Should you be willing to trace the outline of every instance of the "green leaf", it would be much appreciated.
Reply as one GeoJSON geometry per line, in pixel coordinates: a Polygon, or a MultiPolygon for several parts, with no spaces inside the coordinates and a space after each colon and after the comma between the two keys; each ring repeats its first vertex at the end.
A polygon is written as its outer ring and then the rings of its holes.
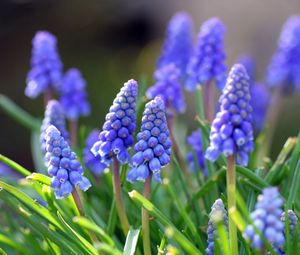
{"type": "Polygon", "coordinates": [[[135,202],[141,206],[142,206],[153,216],[159,220],[162,225],[166,228],[166,232],[167,236],[172,237],[178,242],[187,253],[188,254],[202,254],[194,245],[194,244],[187,239],[172,223],[169,219],[148,200],[135,190],[129,192],[129,197],[135,202]]]}
{"type": "Polygon", "coordinates": [[[85,229],[90,230],[98,234],[103,242],[104,242],[113,247],[115,246],[115,244],[112,238],[108,235],[105,232],[101,227],[92,222],[86,218],[81,216],[77,216],[73,218],[73,222],[77,223],[80,226],[85,229]]]}
{"type": "Polygon", "coordinates": [[[17,105],[10,99],[4,95],[0,94],[0,108],[11,117],[21,124],[22,125],[30,129],[31,130],[39,131],[40,129],[41,122],[37,119],[33,117],[32,116],[17,105]]]}
{"type": "Polygon", "coordinates": [[[195,100],[196,112],[199,117],[203,120],[204,119],[204,115],[203,100],[202,90],[202,86],[197,86],[196,92],[195,95],[195,100]]]}
{"type": "Polygon", "coordinates": [[[24,248],[24,247],[15,240],[11,239],[5,235],[1,234],[0,235],[0,243],[6,244],[7,245],[22,253],[22,254],[29,255],[31,254],[24,248]]]}
{"type": "Polygon", "coordinates": [[[291,209],[293,204],[294,203],[295,203],[299,189],[300,177],[300,160],[299,160],[296,167],[292,181],[291,187],[290,188],[290,192],[288,197],[287,204],[286,203],[287,208],[291,209]]]}
{"type": "Polygon", "coordinates": [[[21,174],[25,176],[29,176],[31,173],[30,171],[26,169],[22,166],[12,160],[1,154],[0,155],[0,161],[6,164],[10,167],[15,170],[21,174]]]}
{"type": "Polygon", "coordinates": [[[1,247],[0,250],[0,255],[7,255],[7,254],[1,247]]]}
{"type": "Polygon", "coordinates": [[[139,229],[135,229],[131,226],[127,235],[126,242],[124,248],[123,254],[126,255],[134,255],[135,253],[136,248],[140,231],[140,227],[139,229]]]}
{"type": "Polygon", "coordinates": [[[32,132],[31,133],[31,148],[32,156],[34,164],[36,171],[46,174],[46,169],[41,148],[40,139],[40,132],[34,131],[32,132]]]}
{"type": "Polygon", "coordinates": [[[259,187],[262,188],[264,188],[270,185],[263,179],[258,176],[252,171],[244,167],[237,165],[236,168],[237,173],[238,173],[243,176],[249,179],[250,180],[259,187]]]}
{"type": "Polygon", "coordinates": [[[35,172],[30,175],[26,177],[26,179],[40,183],[44,184],[48,186],[52,185],[51,184],[51,178],[42,174],[38,173],[35,173],[35,172]]]}

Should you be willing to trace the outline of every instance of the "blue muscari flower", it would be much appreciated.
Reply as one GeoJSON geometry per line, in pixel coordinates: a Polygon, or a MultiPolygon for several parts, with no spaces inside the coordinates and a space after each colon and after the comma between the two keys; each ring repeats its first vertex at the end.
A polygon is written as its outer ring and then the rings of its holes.
{"type": "Polygon", "coordinates": [[[262,194],[258,196],[257,202],[254,211],[250,214],[253,224],[248,225],[244,231],[243,236],[245,239],[251,241],[251,246],[255,249],[262,250],[264,247],[263,241],[260,237],[258,233],[256,233],[254,226],[260,231],[262,235],[275,249],[279,250],[284,244],[285,240],[283,232],[284,230],[284,223],[280,219],[282,212],[283,199],[281,197],[276,187],[269,187],[264,189],[262,194]]]}
{"type": "Polygon", "coordinates": [[[187,69],[188,80],[185,84],[185,88],[190,91],[195,90],[198,84],[203,85],[215,80],[217,86],[220,90],[223,88],[226,77],[226,67],[225,62],[226,56],[224,48],[224,38],[225,28],[222,22],[217,18],[211,18],[202,24],[198,38],[198,43],[190,60],[187,69]]]}
{"type": "Polygon", "coordinates": [[[168,109],[173,109],[177,112],[182,113],[184,112],[186,108],[183,92],[180,83],[180,70],[173,64],[169,64],[159,69],[154,73],[154,77],[157,82],[147,90],[146,95],[150,100],[158,96],[162,98],[165,104],[168,109]]]}
{"type": "Polygon", "coordinates": [[[193,27],[192,21],[188,13],[184,12],[177,12],[172,18],[169,23],[167,28],[165,41],[162,50],[161,55],[158,60],[157,65],[158,70],[163,67],[172,63],[180,70],[181,77],[184,77],[186,73],[186,67],[188,63],[192,50],[193,45],[192,41],[193,27]]]}
{"type": "Polygon", "coordinates": [[[61,96],[60,101],[61,105],[63,109],[67,119],[72,120],[77,120],[81,116],[85,116],[89,115],[90,111],[90,105],[87,100],[86,83],[81,74],[79,70],[75,68],[72,68],[67,71],[62,80],[61,96]]]}
{"type": "Polygon", "coordinates": [[[146,104],[142,119],[141,131],[137,135],[137,142],[134,147],[135,153],[130,162],[131,170],[127,174],[127,180],[131,182],[140,181],[145,181],[151,172],[156,181],[161,182],[160,173],[161,168],[169,164],[171,151],[171,141],[169,137],[169,132],[167,124],[165,108],[163,100],[159,97],[155,97],[154,99],[146,104]]]}
{"type": "Polygon", "coordinates": [[[214,203],[211,208],[211,211],[209,215],[209,219],[207,233],[208,237],[207,241],[208,245],[205,251],[207,255],[214,255],[214,239],[218,238],[218,234],[216,226],[216,223],[222,221],[227,231],[228,231],[228,217],[227,212],[221,199],[217,199],[214,203]]]}
{"type": "Polygon", "coordinates": [[[84,171],[77,158],[75,153],[71,149],[67,141],[63,137],[60,131],[54,126],[52,125],[47,128],[45,135],[46,145],[46,151],[45,160],[48,170],[48,174],[52,177],[51,186],[54,190],[55,197],[58,199],[61,199],[70,195],[75,187],[79,187],[81,190],[86,191],[91,187],[91,184],[87,178],[82,175],[84,171]]]}
{"type": "Polygon", "coordinates": [[[126,82],[114,100],[112,105],[109,110],[109,112],[106,117],[102,132],[99,134],[99,138],[97,142],[95,142],[91,150],[94,156],[101,156],[101,162],[108,166],[111,164],[111,160],[113,156],[116,156],[119,162],[123,164],[129,162],[130,156],[127,150],[128,147],[132,146],[133,142],[133,138],[132,136],[136,128],[136,100],[138,88],[138,83],[132,79],[126,82]]]}
{"type": "Polygon", "coordinates": [[[228,76],[225,87],[219,100],[220,105],[220,109],[212,123],[210,138],[210,145],[207,150],[205,156],[208,160],[215,161],[222,152],[227,157],[231,155],[235,155],[237,163],[244,166],[248,164],[248,155],[253,149],[253,142],[252,117],[252,108],[250,104],[249,78],[245,69],[241,64],[235,64],[232,68],[228,76]]]}
{"type": "MultiPolygon", "coordinates": [[[[288,216],[289,224],[290,233],[294,233],[293,232],[296,227],[298,222],[298,218],[293,210],[288,210],[287,212],[288,216]]],[[[283,223],[285,223],[286,217],[285,218],[285,213],[284,211],[281,215],[281,218],[280,218],[283,223]]]]}
{"type": "Polygon", "coordinates": [[[262,83],[258,83],[254,80],[256,80],[255,69],[255,65],[254,61],[252,57],[248,55],[244,55],[238,59],[238,63],[244,66],[249,76],[250,80],[250,85],[251,105],[253,108],[252,116],[253,118],[253,127],[255,134],[260,133],[264,127],[267,114],[268,108],[270,104],[270,93],[266,86],[262,83]]]}
{"type": "Polygon", "coordinates": [[[193,151],[188,152],[186,156],[187,160],[189,163],[190,168],[194,171],[198,168],[196,166],[195,168],[195,163],[197,163],[198,167],[202,170],[205,176],[207,176],[207,171],[205,163],[204,153],[202,147],[202,140],[201,133],[199,130],[195,130],[191,135],[187,137],[187,144],[191,147],[193,151]]]}
{"type": "Polygon", "coordinates": [[[47,104],[43,121],[41,128],[41,130],[40,141],[43,154],[47,153],[46,152],[46,147],[45,134],[48,127],[52,125],[56,127],[60,132],[62,136],[65,140],[69,140],[69,135],[67,130],[66,128],[66,124],[64,114],[62,109],[58,101],[54,100],[50,100],[47,104]]]}
{"type": "Polygon", "coordinates": [[[275,52],[267,69],[266,76],[266,80],[268,85],[272,87],[281,86],[284,88],[294,88],[300,91],[300,16],[293,16],[288,19],[284,25],[279,38],[278,43],[277,51],[275,52]]]}
{"type": "Polygon", "coordinates": [[[101,157],[98,155],[95,157],[91,151],[92,146],[98,141],[99,133],[101,133],[97,130],[92,130],[88,136],[86,140],[86,142],[83,154],[83,161],[86,167],[90,169],[95,175],[101,175],[106,168],[107,168],[106,164],[102,163],[101,162],[101,157]]]}
{"type": "Polygon", "coordinates": [[[25,95],[31,98],[35,98],[47,89],[52,88],[56,90],[59,90],[62,75],[63,67],[57,48],[57,41],[56,37],[52,34],[46,31],[37,32],[32,41],[33,49],[32,47],[31,69],[28,74],[26,80],[27,86],[25,90],[25,95]]]}

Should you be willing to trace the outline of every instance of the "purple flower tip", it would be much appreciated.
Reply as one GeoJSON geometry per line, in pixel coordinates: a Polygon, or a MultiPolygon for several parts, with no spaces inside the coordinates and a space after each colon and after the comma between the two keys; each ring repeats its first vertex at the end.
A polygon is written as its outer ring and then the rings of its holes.
{"type": "Polygon", "coordinates": [[[112,105],[109,110],[109,112],[106,116],[105,122],[103,128],[98,137],[98,141],[94,143],[93,147],[91,148],[91,152],[96,156],[100,155],[101,159],[101,163],[105,164],[107,167],[110,165],[112,156],[116,156],[119,162],[124,163],[128,163],[130,156],[128,152],[127,153],[127,148],[131,147],[133,143],[133,138],[132,136],[135,131],[136,127],[136,100],[138,89],[138,83],[132,79],[126,82],[114,100],[112,105]]]}
{"type": "Polygon", "coordinates": [[[249,78],[245,69],[241,64],[235,64],[232,68],[228,76],[225,87],[219,100],[220,105],[220,109],[212,123],[210,138],[210,145],[207,150],[205,156],[208,160],[215,161],[222,152],[227,157],[235,154],[237,163],[243,165],[247,165],[248,161],[248,155],[253,149],[252,111],[250,103],[249,78]]]}
{"type": "Polygon", "coordinates": [[[62,63],[59,56],[56,43],[57,43],[56,37],[52,34],[46,31],[38,31],[32,41],[32,48],[31,69],[28,74],[26,81],[27,85],[25,91],[25,95],[31,98],[35,98],[47,89],[52,88],[58,90],[60,85],[62,75],[63,67],[62,63]]]}
{"type": "Polygon", "coordinates": [[[180,70],[173,64],[169,64],[159,69],[154,73],[154,77],[157,82],[147,90],[146,95],[150,100],[158,96],[162,98],[167,108],[173,108],[176,112],[183,113],[186,107],[183,94],[180,83],[179,78],[180,80],[180,70]]]}
{"type": "Polygon", "coordinates": [[[81,190],[85,191],[89,189],[91,185],[88,179],[83,176],[84,171],[78,160],[76,155],[71,149],[68,143],[62,136],[59,130],[55,126],[51,125],[46,129],[45,136],[46,146],[46,150],[45,161],[48,169],[48,173],[52,178],[51,185],[54,190],[55,196],[57,199],[61,199],[70,195],[75,187],[79,187],[81,190]]]}
{"type": "Polygon", "coordinates": [[[171,141],[169,137],[169,131],[167,125],[164,101],[159,97],[155,97],[154,99],[146,104],[142,119],[141,131],[137,135],[137,142],[134,147],[135,153],[130,162],[131,170],[128,171],[127,176],[127,180],[131,182],[140,181],[145,181],[151,172],[155,180],[161,183],[160,174],[160,169],[170,163],[171,141]]]}
{"type": "Polygon", "coordinates": [[[89,115],[90,111],[90,105],[87,100],[86,83],[81,74],[79,70],[75,68],[72,68],[67,71],[62,80],[61,96],[60,101],[62,107],[67,118],[71,120],[77,120],[81,116],[85,116],[89,115]]]}
{"type": "Polygon", "coordinates": [[[190,91],[195,90],[198,84],[200,85],[204,85],[213,80],[215,80],[216,84],[220,90],[223,88],[226,77],[226,68],[225,62],[226,56],[224,48],[224,38],[225,28],[222,22],[217,18],[211,18],[202,24],[198,37],[198,43],[190,60],[188,65],[187,70],[188,79],[185,84],[185,88],[190,91]]]}

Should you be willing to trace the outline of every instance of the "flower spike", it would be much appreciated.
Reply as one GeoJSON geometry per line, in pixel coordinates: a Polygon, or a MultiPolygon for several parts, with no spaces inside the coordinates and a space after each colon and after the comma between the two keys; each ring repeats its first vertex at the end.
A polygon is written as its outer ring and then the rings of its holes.
{"type": "Polygon", "coordinates": [[[171,141],[169,137],[169,131],[167,126],[165,108],[163,100],[159,97],[155,97],[154,99],[146,104],[142,119],[141,131],[137,135],[137,142],[134,147],[135,153],[130,162],[131,170],[127,174],[127,180],[131,182],[140,181],[145,181],[152,172],[155,181],[161,182],[160,175],[160,169],[170,163],[171,145],[171,141]]]}
{"type": "Polygon", "coordinates": [[[113,102],[113,105],[110,107],[109,112],[106,116],[106,120],[103,126],[103,130],[99,135],[99,139],[93,146],[91,150],[94,155],[101,157],[101,162],[108,166],[111,164],[111,160],[113,156],[116,156],[119,162],[123,164],[129,162],[130,156],[126,149],[133,145],[133,138],[132,136],[135,131],[136,127],[136,100],[138,88],[138,85],[136,81],[132,79],[125,83],[113,102]]]}
{"type": "Polygon", "coordinates": [[[222,94],[219,100],[220,106],[220,110],[213,121],[210,136],[210,145],[207,150],[205,156],[209,161],[215,161],[222,152],[227,157],[235,154],[237,163],[244,166],[248,164],[248,155],[253,149],[252,111],[252,108],[250,104],[249,78],[245,69],[241,64],[235,64],[232,68],[228,76],[226,84],[222,94]]]}
{"type": "Polygon", "coordinates": [[[67,119],[72,120],[77,120],[81,116],[85,116],[89,115],[90,111],[90,105],[87,100],[87,94],[85,90],[86,83],[81,74],[79,70],[75,68],[72,68],[67,71],[62,80],[62,85],[60,102],[65,114],[67,119]]]}
{"type": "Polygon", "coordinates": [[[223,88],[226,77],[226,67],[225,62],[226,56],[224,48],[224,38],[225,28],[222,22],[217,18],[211,18],[202,24],[198,37],[198,43],[195,50],[193,55],[190,60],[187,69],[187,74],[189,78],[185,85],[185,88],[190,91],[195,90],[198,84],[204,85],[208,83],[213,80],[215,80],[218,88],[221,90],[223,88]]]}
{"type": "Polygon", "coordinates": [[[26,80],[27,86],[25,90],[25,95],[31,98],[35,98],[48,89],[52,88],[58,91],[59,89],[62,76],[63,67],[57,48],[57,41],[56,37],[52,34],[46,31],[37,32],[32,41],[33,48],[32,49],[31,69],[29,72],[26,80]]]}
{"type": "Polygon", "coordinates": [[[55,196],[57,199],[61,199],[70,195],[75,188],[78,187],[83,191],[87,191],[91,186],[91,184],[87,178],[82,175],[84,171],[77,158],[76,154],[72,152],[70,147],[68,143],[62,136],[59,130],[55,126],[51,125],[47,129],[45,133],[46,146],[46,150],[45,161],[47,165],[48,169],[48,174],[52,177],[51,186],[54,190],[55,196]]]}
{"type": "Polygon", "coordinates": [[[55,126],[60,132],[62,136],[66,141],[69,139],[69,135],[67,130],[66,127],[65,117],[64,116],[63,111],[58,101],[54,100],[50,100],[47,104],[45,112],[45,114],[41,128],[41,132],[40,141],[43,154],[47,153],[46,152],[46,142],[45,137],[47,128],[51,125],[55,126]]]}

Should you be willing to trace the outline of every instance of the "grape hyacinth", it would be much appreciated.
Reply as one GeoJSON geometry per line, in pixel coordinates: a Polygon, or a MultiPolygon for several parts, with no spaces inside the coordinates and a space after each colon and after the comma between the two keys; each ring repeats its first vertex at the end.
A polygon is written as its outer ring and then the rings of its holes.
{"type": "Polygon", "coordinates": [[[241,165],[245,166],[248,162],[248,155],[253,149],[252,111],[252,108],[250,104],[249,78],[245,69],[241,64],[235,64],[232,68],[228,76],[224,90],[219,100],[220,106],[220,110],[213,121],[210,136],[210,144],[206,152],[205,157],[211,161],[215,161],[222,152],[227,157],[234,155],[236,156],[236,162],[241,165]]]}
{"type": "Polygon", "coordinates": [[[288,19],[284,25],[278,41],[278,46],[277,50],[273,56],[267,70],[266,74],[266,78],[267,84],[272,87],[281,86],[286,89],[296,89],[300,91],[300,16],[293,16],[288,19]]]}
{"type": "Polygon", "coordinates": [[[99,140],[95,142],[91,150],[94,156],[101,156],[101,162],[108,166],[111,164],[111,160],[114,155],[120,163],[127,163],[131,157],[127,151],[128,147],[132,146],[133,142],[133,138],[132,136],[136,128],[136,100],[138,88],[138,83],[132,79],[126,82],[114,100],[112,105],[109,110],[109,112],[106,116],[105,122],[103,126],[103,131],[99,135],[99,140]]]}
{"type": "Polygon", "coordinates": [[[79,70],[75,68],[72,68],[67,71],[62,80],[62,85],[60,102],[65,114],[67,119],[72,120],[77,120],[81,116],[85,116],[89,115],[90,111],[90,105],[87,100],[87,94],[85,90],[86,83],[81,74],[79,70]]]}
{"type": "Polygon", "coordinates": [[[99,133],[101,133],[97,130],[92,130],[88,136],[86,140],[86,142],[83,154],[83,161],[86,167],[90,169],[95,175],[101,175],[103,172],[107,167],[104,163],[101,163],[101,157],[98,155],[95,157],[91,151],[91,149],[94,144],[94,143],[98,141],[99,133]]]}
{"type": "Polygon", "coordinates": [[[251,246],[255,249],[260,250],[264,248],[263,240],[261,238],[258,233],[255,232],[255,227],[259,230],[264,238],[276,249],[280,249],[284,244],[285,240],[283,232],[284,230],[284,223],[280,219],[282,212],[283,199],[281,197],[276,187],[269,187],[264,189],[262,194],[258,196],[257,202],[254,210],[251,214],[251,218],[253,222],[253,225],[248,225],[244,231],[243,236],[246,240],[251,240],[251,246]]]}
{"type": "Polygon", "coordinates": [[[163,67],[172,63],[179,69],[180,73],[179,72],[180,77],[184,77],[186,73],[186,67],[190,57],[192,50],[193,45],[192,41],[193,27],[192,21],[188,13],[184,12],[178,12],[173,16],[168,25],[166,33],[166,38],[162,50],[161,55],[158,60],[157,65],[158,70],[163,67]]]}
{"type": "Polygon", "coordinates": [[[71,151],[71,149],[67,141],[63,137],[60,132],[55,126],[51,125],[47,129],[45,133],[46,146],[46,150],[45,161],[47,165],[48,169],[48,174],[52,177],[51,186],[54,190],[55,197],[58,199],[61,199],[70,195],[75,188],[78,187],[83,191],[87,191],[91,186],[91,184],[87,178],[82,175],[84,171],[77,158],[75,153],[71,151]]]}
{"type": "Polygon", "coordinates": [[[217,199],[214,203],[211,208],[211,211],[209,215],[209,219],[207,233],[208,237],[207,241],[208,245],[205,251],[207,255],[214,255],[214,239],[218,237],[218,231],[217,233],[216,223],[222,221],[227,231],[228,231],[228,217],[227,212],[221,199],[217,199]]]}
{"type": "Polygon", "coordinates": [[[191,147],[193,151],[188,152],[186,156],[187,160],[189,163],[189,167],[194,171],[199,167],[203,172],[206,177],[207,175],[207,171],[205,163],[204,153],[202,147],[202,138],[201,133],[199,130],[195,130],[188,138],[187,136],[187,144],[191,147]],[[196,168],[195,164],[196,162],[198,166],[196,168]]]}
{"type": "Polygon", "coordinates": [[[224,84],[226,77],[226,68],[225,62],[226,56],[224,48],[224,38],[225,28],[222,22],[217,18],[211,18],[202,24],[198,38],[198,43],[193,55],[192,56],[187,67],[187,74],[189,78],[185,85],[185,88],[190,91],[195,90],[198,84],[203,85],[207,84],[213,80],[215,80],[217,86],[220,90],[223,89],[224,84]]]}
{"type": "Polygon", "coordinates": [[[171,141],[169,137],[169,132],[166,120],[165,106],[163,100],[159,97],[155,97],[154,99],[146,104],[142,119],[141,131],[137,135],[137,142],[134,147],[135,153],[130,162],[131,170],[127,174],[127,180],[131,182],[140,181],[145,181],[152,172],[155,181],[161,182],[160,173],[161,168],[169,164],[171,151],[171,141]]]}
{"type": "Polygon", "coordinates": [[[67,130],[66,128],[66,124],[64,114],[62,109],[61,106],[58,101],[54,100],[50,100],[47,104],[43,121],[41,128],[41,132],[40,141],[43,154],[47,153],[46,152],[46,145],[45,136],[47,128],[52,125],[56,127],[60,132],[62,136],[66,141],[69,139],[69,135],[67,130]]]}
{"type": "MultiPolygon", "coordinates": [[[[298,218],[293,210],[288,210],[287,212],[288,216],[289,224],[290,233],[292,233],[296,227],[298,222],[298,218]]],[[[286,218],[285,216],[285,212],[282,213],[280,218],[283,223],[285,223],[286,218]]]]}
{"type": "Polygon", "coordinates": [[[52,34],[46,31],[37,32],[32,41],[33,49],[32,47],[31,69],[28,73],[26,81],[27,85],[25,91],[25,95],[31,98],[35,98],[48,89],[52,88],[58,91],[60,86],[61,79],[63,70],[63,66],[57,49],[57,41],[56,37],[52,34]]]}
{"type": "Polygon", "coordinates": [[[174,109],[177,113],[182,113],[185,111],[186,107],[185,103],[182,89],[180,83],[180,70],[173,64],[169,64],[155,71],[154,76],[156,83],[147,90],[146,95],[150,100],[158,96],[164,101],[165,105],[168,109],[174,109]]]}

